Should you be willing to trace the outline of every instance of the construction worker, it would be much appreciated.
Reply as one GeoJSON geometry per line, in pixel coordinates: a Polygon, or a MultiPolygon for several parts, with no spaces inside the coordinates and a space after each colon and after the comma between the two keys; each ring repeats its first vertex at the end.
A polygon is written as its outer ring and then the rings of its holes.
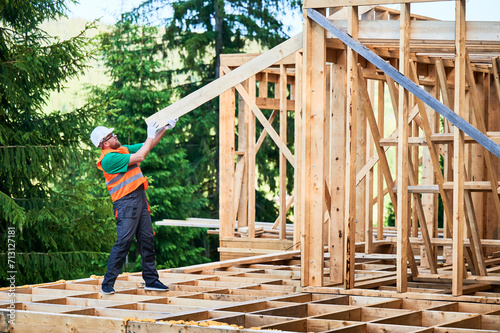
{"type": "Polygon", "coordinates": [[[154,146],[160,141],[166,130],[174,127],[177,120],[169,120],[167,125],[160,129],[158,124],[152,120],[147,127],[147,138],[144,143],[132,145],[121,145],[117,137],[113,132],[114,128],[99,126],[94,129],[91,134],[91,141],[97,147],[102,149],[102,153],[97,163],[97,168],[103,171],[107,187],[113,202],[113,211],[116,219],[117,233],[117,240],[110,253],[107,270],[102,283],[102,292],[106,294],[115,294],[114,284],[117,277],[120,273],[125,259],[130,249],[135,234],[139,246],[142,260],[142,275],[145,282],[145,290],[169,291],[168,287],[161,282],[155,265],[155,253],[154,236],[149,207],[145,194],[148,184],[147,180],[141,171],[139,163],[143,161],[154,146]]]}

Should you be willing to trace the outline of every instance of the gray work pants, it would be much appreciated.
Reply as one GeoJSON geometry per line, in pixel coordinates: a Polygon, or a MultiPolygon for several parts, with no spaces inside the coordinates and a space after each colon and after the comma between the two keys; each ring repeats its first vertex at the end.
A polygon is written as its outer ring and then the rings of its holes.
{"type": "Polygon", "coordinates": [[[138,189],[113,203],[113,212],[115,212],[117,232],[117,240],[112,249],[109,258],[107,270],[102,284],[113,286],[117,277],[120,273],[125,259],[130,249],[134,236],[136,237],[140,250],[142,262],[142,275],[147,285],[151,285],[160,278],[155,266],[155,253],[154,234],[146,197],[142,184],[138,189]]]}

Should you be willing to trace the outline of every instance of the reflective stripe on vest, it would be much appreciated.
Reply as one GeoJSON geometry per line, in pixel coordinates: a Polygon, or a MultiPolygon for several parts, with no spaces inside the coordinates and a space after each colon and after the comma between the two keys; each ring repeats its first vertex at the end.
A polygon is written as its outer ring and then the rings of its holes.
{"type": "Polygon", "coordinates": [[[108,190],[111,195],[113,194],[117,191],[123,188],[129,184],[142,177],[144,177],[143,176],[142,172],[141,172],[127,179],[114,187],[108,190]]]}
{"type": "Polygon", "coordinates": [[[117,176],[110,180],[111,181],[106,182],[106,186],[111,185],[118,181],[123,177],[124,177],[126,173],[127,172],[134,169],[139,167],[138,163],[133,165],[130,165],[125,172],[117,174],[117,176]]]}

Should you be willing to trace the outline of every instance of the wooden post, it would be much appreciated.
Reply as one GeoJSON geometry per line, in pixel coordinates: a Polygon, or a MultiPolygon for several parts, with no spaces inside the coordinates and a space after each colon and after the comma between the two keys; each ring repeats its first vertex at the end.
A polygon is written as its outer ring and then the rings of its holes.
{"type": "Polygon", "coordinates": [[[331,103],[330,116],[331,120],[330,133],[330,166],[331,188],[332,197],[331,206],[330,242],[329,247],[331,255],[330,258],[330,283],[343,283],[344,257],[344,244],[345,194],[344,187],[345,187],[346,135],[346,51],[337,51],[337,62],[331,64],[331,103]]]}
{"type": "MultiPolygon", "coordinates": [[[[365,246],[365,253],[371,253],[373,244],[373,194],[374,172],[372,167],[366,174],[365,181],[364,207],[365,212],[364,216],[365,246]]],[[[364,136],[366,144],[365,145],[365,157],[362,164],[364,166],[366,162],[373,154],[373,142],[372,137],[369,133],[369,128],[367,125],[365,113],[359,113],[363,116],[364,122],[364,136]]],[[[374,101],[375,96],[374,89],[374,81],[369,79],[367,83],[369,96],[371,101],[374,101]]],[[[371,11],[371,15],[373,15],[373,11],[371,11]]]]}
{"type": "MultiPolygon", "coordinates": [[[[287,195],[286,184],[287,172],[286,174],[287,160],[285,154],[281,151],[279,161],[279,186],[280,192],[279,197],[280,215],[280,229],[279,238],[283,240],[286,239],[286,227],[287,205],[287,195]]],[[[285,67],[282,63],[280,66],[279,95],[280,101],[280,136],[282,141],[286,146],[287,142],[287,76],[285,67]]]]}
{"type": "MultiPolygon", "coordinates": [[[[331,130],[331,89],[332,91],[331,82],[331,64],[326,65],[325,78],[325,101],[324,136],[323,158],[324,186],[323,215],[324,216],[323,223],[323,245],[328,246],[330,242],[330,233],[332,220],[331,215],[332,186],[331,181],[331,150],[330,146],[331,142],[329,139],[331,130]]],[[[330,247],[328,247],[328,251],[331,257],[330,247]]]]}
{"type": "MultiPolygon", "coordinates": [[[[366,226],[365,222],[366,218],[366,190],[368,187],[368,178],[366,177],[360,182],[359,182],[355,188],[356,196],[356,206],[359,212],[356,216],[355,222],[356,224],[356,235],[355,242],[366,242],[365,230],[366,226]]],[[[356,175],[365,164],[366,160],[367,142],[366,133],[367,129],[366,122],[366,115],[358,110],[357,115],[357,129],[356,133],[357,137],[356,142],[357,142],[355,154],[356,154],[356,175]]]]}
{"type": "MultiPolygon", "coordinates": [[[[453,266],[452,289],[452,295],[457,296],[462,295],[464,269],[463,265],[464,255],[463,247],[464,231],[464,222],[465,222],[464,209],[464,133],[455,127],[453,135],[454,136],[453,165],[453,181],[454,185],[453,198],[453,266]]],[[[455,74],[455,112],[461,116],[465,110],[465,0],[456,0],[455,41],[456,45],[455,74]]]]}
{"type": "MultiPolygon", "coordinates": [[[[413,198],[411,207],[413,207],[412,211],[411,222],[411,233],[412,237],[418,237],[418,229],[419,221],[417,211],[418,210],[414,209],[417,204],[416,201],[415,196],[412,196],[413,198]]],[[[419,147],[414,145],[411,149],[411,153],[410,158],[413,164],[415,174],[418,175],[419,171],[419,147]]],[[[414,119],[411,123],[411,137],[419,137],[419,129],[416,121],[414,119]]],[[[413,100],[410,105],[414,105],[413,100]]]]}
{"type": "Polygon", "coordinates": [[[303,108],[305,123],[303,135],[305,135],[305,156],[304,167],[306,171],[305,178],[305,197],[304,226],[306,233],[302,235],[301,249],[308,248],[301,258],[301,271],[307,270],[306,278],[302,275],[302,285],[309,286],[321,286],[323,282],[323,239],[322,235],[324,187],[323,168],[323,142],[325,107],[325,75],[326,57],[325,30],[317,23],[308,17],[304,10],[304,73],[303,108]]]}
{"type": "MultiPolygon", "coordinates": [[[[379,163],[377,166],[377,240],[383,240],[383,231],[384,209],[384,189],[383,172],[379,163]]],[[[380,80],[378,84],[378,106],[377,104],[378,112],[378,123],[379,133],[384,137],[384,105],[385,107],[384,98],[385,97],[384,90],[385,88],[384,81],[380,80]]]]}
{"type": "MultiPolygon", "coordinates": [[[[409,133],[408,118],[408,108],[409,94],[407,90],[400,86],[399,91],[398,116],[398,130],[399,128],[397,167],[398,171],[397,186],[397,210],[396,217],[397,239],[397,282],[396,286],[398,292],[407,292],[407,273],[408,251],[409,242],[408,239],[409,223],[408,166],[408,137],[409,133]]],[[[410,29],[410,4],[401,4],[400,19],[400,41],[399,64],[399,71],[404,75],[408,75],[410,29]]]]}
{"type": "MultiPolygon", "coordinates": [[[[256,137],[256,118],[254,113],[250,113],[248,120],[247,146],[248,174],[248,195],[247,193],[248,201],[248,216],[247,220],[248,226],[248,238],[255,238],[255,195],[256,177],[255,173],[256,137]]],[[[255,99],[256,91],[256,80],[254,75],[248,81],[248,93],[251,99],[255,99]]]]}
{"type": "MultiPolygon", "coordinates": [[[[488,104],[487,112],[488,126],[487,131],[500,131],[500,94],[499,83],[495,77],[494,81],[495,85],[489,89],[489,98],[487,98],[488,104]]],[[[486,233],[485,238],[500,239],[500,227],[499,223],[500,219],[500,214],[497,214],[493,207],[494,207],[493,197],[489,196],[486,202],[487,206],[487,221],[484,222],[487,232],[486,233]]],[[[498,175],[500,172],[500,164],[497,159],[492,167],[498,175]]]]}
{"type": "Polygon", "coordinates": [[[219,172],[220,188],[225,190],[220,192],[219,214],[220,226],[220,238],[233,237],[235,224],[234,216],[234,167],[235,145],[235,96],[234,87],[220,95],[219,104],[220,102],[219,126],[220,136],[219,143],[220,165],[219,172]]]}
{"type": "MultiPolygon", "coordinates": [[[[344,287],[349,290],[354,287],[355,257],[356,212],[356,163],[357,129],[358,101],[357,92],[358,79],[357,68],[357,53],[350,48],[347,48],[347,105],[346,134],[350,141],[346,143],[346,181],[345,192],[346,206],[345,235],[345,244],[344,287]]],[[[354,38],[358,37],[358,6],[352,6],[348,8],[348,33],[354,38]]]]}
{"type": "Polygon", "coordinates": [[[295,135],[295,154],[297,163],[294,172],[295,177],[294,188],[295,203],[294,208],[294,214],[295,218],[294,225],[294,233],[293,238],[294,250],[299,250],[302,236],[304,217],[303,219],[305,201],[304,184],[304,172],[303,161],[305,160],[304,147],[303,123],[302,85],[303,67],[303,59],[302,52],[298,51],[295,56],[295,112],[294,123],[295,127],[294,131],[295,135]]]}

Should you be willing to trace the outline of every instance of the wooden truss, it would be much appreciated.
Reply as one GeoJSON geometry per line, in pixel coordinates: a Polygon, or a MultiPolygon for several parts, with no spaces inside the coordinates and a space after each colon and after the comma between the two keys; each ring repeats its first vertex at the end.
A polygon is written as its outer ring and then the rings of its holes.
{"type": "Polygon", "coordinates": [[[396,287],[398,292],[406,292],[410,281],[452,280],[453,295],[462,295],[465,283],[472,281],[500,281],[487,265],[498,256],[500,209],[499,187],[500,125],[500,88],[499,69],[500,43],[498,22],[465,22],[465,0],[456,0],[456,22],[445,22],[410,14],[410,3],[424,1],[309,0],[304,2],[304,31],[262,55],[224,55],[221,59],[221,78],[149,118],[165,123],[170,118],[180,116],[216,96],[220,96],[220,185],[221,191],[219,221],[222,259],[287,250],[301,250],[301,282],[303,286],[325,287],[324,268],[329,267],[329,285],[342,284],[347,290],[356,286],[356,250],[365,253],[392,253],[396,255],[396,287]],[[279,149],[279,213],[276,221],[266,224],[255,222],[256,155],[267,135],[279,149]],[[392,204],[396,218],[396,230],[383,226],[385,208],[384,199],[392,204]],[[381,3],[401,3],[401,10],[397,11],[375,5],[381,3]],[[286,216],[293,205],[294,224],[286,224],[286,216]],[[294,193],[286,193],[286,183],[294,180],[294,193]],[[294,139],[287,138],[287,129],[294,125],[294,139]],[[294,124],[287,124],[287,112],[295,115],[294,124]],[[286,174],[287,163],[294,167],[294,175],[286,174]],[[443,215],[443,226],[438,226],[439,214],[443,215]],[[273,97],[267,94],[272,85],[273,97]]]}

